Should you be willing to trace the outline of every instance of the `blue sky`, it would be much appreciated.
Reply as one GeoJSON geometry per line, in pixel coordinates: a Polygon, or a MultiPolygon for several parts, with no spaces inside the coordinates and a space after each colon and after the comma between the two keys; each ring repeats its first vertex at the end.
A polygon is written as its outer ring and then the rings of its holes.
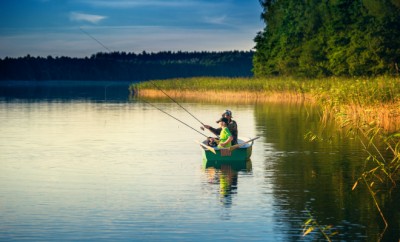
{"type": "Polygon", "coordinates": [[[177,51],[214,51],[237,50],[251,50],[254,46],[253,39],[258,31],[262,30],[264,25],[260,18],[262,10],[258,0],[0,0],[0,58],[24,56],[28,54],[35,56],[74,56],[78,57],[89,56],[94,53],[107,50],[85,33],[87,33],[99,41],[112,51],[140,52],[177,51]]]}

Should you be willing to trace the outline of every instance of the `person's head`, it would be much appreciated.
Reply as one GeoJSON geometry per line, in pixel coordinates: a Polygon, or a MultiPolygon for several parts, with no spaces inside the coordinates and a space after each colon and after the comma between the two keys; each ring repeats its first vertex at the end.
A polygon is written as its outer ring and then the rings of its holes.
{"type": "Polygon", "coordinates": [[[223,117],[221,118],[216,122],[220,124],[220,126],[225,127],[228,125],[229,121],[227,118],[223,117]]]}
{"type": "Polygon", "coordinates": [[[229,110],[225,110],[223,114],[222,113],[222,117],[224,117],[228,119],[229,121],[232,117],[232,112],[229,110]]]}

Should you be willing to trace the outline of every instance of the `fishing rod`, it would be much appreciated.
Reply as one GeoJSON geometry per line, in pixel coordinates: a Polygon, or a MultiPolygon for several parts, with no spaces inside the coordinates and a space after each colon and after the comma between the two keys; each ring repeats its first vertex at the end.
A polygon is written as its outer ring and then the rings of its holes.
{"type": "MultiPolygon", "coordinates": [[[[150,83],[164,94],[170,99],[184,110],[195,119],[203,126],[205,126],[205,124],[203,123],[190,112],[175,100],[165,92],[158,86],[153,82],[151,81],[149,81],[150,83]]],[[[111,52],[112,51],[108,48],[101,42],[87,32],[82,29],[83,28],[79,28],[82,32],[88,36],[99,44],[109,52],[111,52]]]]}
{"type": "Polygon", "coordinates": [[[78,28],[85,34],[95,41],[99,44],[109,52],[113,52],[108,48],[102,43],[87,32],[85,31],[80,27],[78,28]]]}
{"type": "Polygon", "coordinates": [[[176,120],[190,128],[200,134],[207,138],[208,138],[208,136],[200,132],[194,128],[182,121],[168,113],[161,109],[149,102],[143,99],[138,99],[153,107],[160,111],[176,120]]]}
{"type": "Polygon", "coordinates": [[[198,119],[191,113],[185,108],[176,101],[165,92],[158,86],[154,83],[154,82],[150,81],[149,82],[164,94],[170,99],[178,105],[190,115],[195,119],[203,126],[205,126],[205,124],[203,123],[198,119]]]}
{"type": "MultiPolygon", "coordinates": [[[[162,112],[178,121],[197,132],[198,133],[208,138],[208,136],[200,132],[182,121],[178,119],[161,109],[143,99],[140,99],[149,105],[157,109],[162,112]]],[[[151,85],[152,84],[158,89],[162,92],[174,102],[177,104],[194,118],[198,121],[204,126],[205,125],[187,110],[172,98],[154,83],[150,81],[151,85]]],[[[109,52],[111,52],[112,51],[94,37],[85,31],[81,28],[79,28],[80,30],[98,43],[109,52]]]]}

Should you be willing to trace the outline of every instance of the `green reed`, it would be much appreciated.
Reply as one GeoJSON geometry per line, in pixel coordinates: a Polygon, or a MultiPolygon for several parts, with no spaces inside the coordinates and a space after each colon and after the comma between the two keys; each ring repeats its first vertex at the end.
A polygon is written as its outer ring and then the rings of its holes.
{"type": "Polygon", "coordinates": [[[331,238],[338,234],[338,231],[335,231],[335,230],[332,225],[322,225],[314,218],[310,212],[307,212],[309,217],[303,224],[303,236],[305,236],[316,230],[321,234],[322,234],[326,241],[332,241],[331,238]]]}
{"type": "MultiPolygon", "coordinates": [[[[252,92],[262,93],[277,92],[291,92],[306,93],[317,97],[320,102],[332,104],[351,104],[370,105],[384,102],[384,103],[400,101],[400,78],[392,77],[360,78],[338,78],[334,77],[319,79],[297,79],[286,77],[262,78],[230,78],[208,77],[199,77],[197,78],[183,78],[164,80],[159,80],[151,81],[164,90],[197,91],[211,90],[215,91],[252,92]]],[[[143,82],[132,86],[132,88],[141,89],[155,89],[153,85],[149,82],[143,82]]]]}
{"type": "Polygon", "coordinates": [[[352,191],[356,188],[361,181],[364,184],[368,190],[375,205],[385,225],[380,237],[382,237],[389,225],[381,208],[383,202],[381,200],[386,196],[390,196],[390,191],[397,186],[397,183],[400,179],[400,132],[388,133],[383,131],[380,127],[375,124],[354,124],[351,120],[347,120],[341,124],[350,127],[347,131],[349,135],[358,139],[367,155],[365,162],[364,170],[353,186],[352,191]],[[382,193],[382,189],[389,192],[382,193]]]}

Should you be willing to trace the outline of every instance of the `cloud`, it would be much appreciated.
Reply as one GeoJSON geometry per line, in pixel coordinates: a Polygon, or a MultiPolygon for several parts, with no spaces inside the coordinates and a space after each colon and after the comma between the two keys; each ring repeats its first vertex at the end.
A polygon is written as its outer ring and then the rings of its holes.
{"type": "Polygon", "coordinates": [[[204,20],[206,23],[221,25],[227,23],[225,22],[227,18],[227,16],[225,15],[217,17],[205,17],[204,20]]]}
{"type": "Polygon", "coordinates": [[[108,17],[106,16],[96,15],[81,13],[75,12],[71,12],[69,16],[71,21],[75,21],[82,22],[80,21],[89,22],[95,24],[108,17]]]}
{"type": "Polygon", "coordinates": [[[147,7],[185,7],[206,6],[213,6],[220,3],[212,3],[212,4],[197,0],[140,0],[85,0],[81,0],[81,2],[89,5],[98,7],[115,8],[124,8],[147,7]]]}

